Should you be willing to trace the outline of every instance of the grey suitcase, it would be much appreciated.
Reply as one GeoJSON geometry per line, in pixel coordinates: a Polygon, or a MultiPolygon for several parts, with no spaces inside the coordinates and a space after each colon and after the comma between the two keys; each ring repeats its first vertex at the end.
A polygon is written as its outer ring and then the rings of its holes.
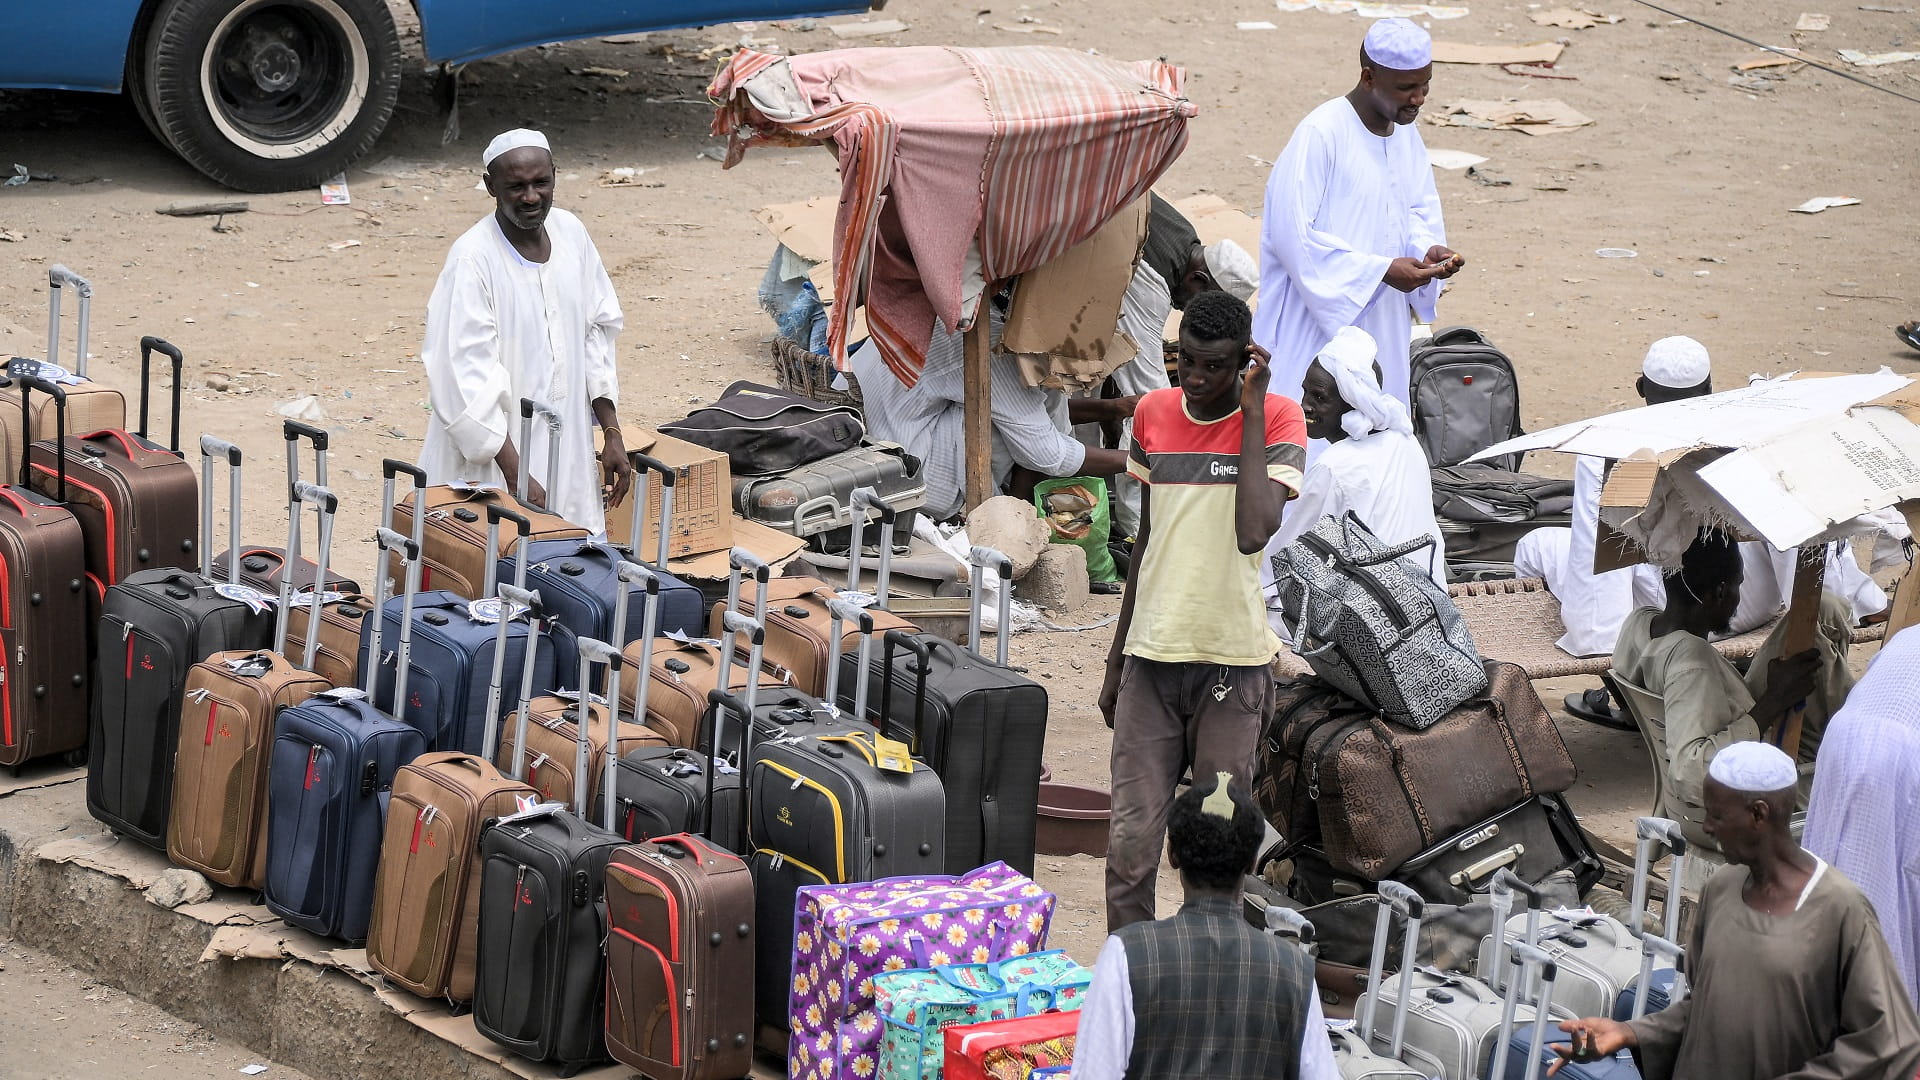
{"type": "MultiPolygon", "coordinates": [[[[819,550],[842,553],[848,549],[854,521],[865,516],[852,502],[852,492],[859,488],[871,488],[897,513],[900,535],[909,536],[925,497],[922,463],[895,443],[871,442],[776,475],[734,477],[733,504],[741,515],[766,526],[807,539],[819,550]]],[[[863,531],[863,544],[877,543],[877,528],[869,523],[863,531]]]]}
{"type": "MultiPolygon", "coordinates": [[[[1380,1033],[1374,1022],[1383,1007],[1394,1011],[1389,1044],[1395,1055],[1427,1076],[1451,1080],[1480,1080],[1513,1023],[1512,1007],[1494,989],[1476,979],[1416,963],[1404,963],[1399,972],[1383,981],[1369,981],[1370,990],[1361,998],[1357,1031],[1371,1032],[1377,1045],[1380,1033]]],[[[1393,907],[1404,911],[1407,925],[1402,957],[1414,957],[1424,908],[1418,895],[1397,882],[1380,882],[1380,896],[1399,903],[1381,906],[1381,920],[1390,919],[1393,907]]],[[[1532,1010],[1525,1010],[1522,1021],[1532,1021],[1532,1010]]],[[[1376,953],[1383,951],[1384,942],[1376,941],[1376,953]]]]}
{"type": "MultiPolygon", "coordinates": [[[[1393,1035],[1384,1049],[1376,1049],[1375,1041],[1365,1033],[1373,1029],[1374,1008],[1370,997],[1363,997],[1361,1003],[1364,1010],[1351,1028],[1328,1026],[1336,1064],[1343,1080],[1428,1080],[1429,1074],[1403,1059],[1404,1047],[1402,1033],[1397,1020],[1393,1035]]],[[[1409,919],[1403,955],[1412,956],[1418,932],[1416,920],[1422,914],[1422,902],[1411,890],[1396,886],[1381,889],[1366,986],[1378,986],[1382,983],[1393,914],[1397,911],[1409,919]]],[[[1273,909],[1269,907],[1269,926],[1274,926],[1273,909]]]]}
{"type": "MultiPolygon", "coordinates": [[[[1505,925],[1502,941],[1535,944],[1559,966],[1553,997],[1554,1005],[1578,1017],[1614,1015],[1621,997],[1639,987],[1646,955],[1642,943],[1654,844],[1664,843],[1674,851],[1669,883],[1678,883],[1688,847],[1679,825],[1665,818],[1642,817],[1636,820],[1637,844],[1629,924],[1588,910],[1543,912],[1531,907],[1527,913],[1506,918],[1502,903],[1511,903],[1512,891],[1532,892],[1512,878],[1498,878],[1493,895],[1496,925],[1505,925]]],[[[1505,971],[1502,943],[1490,936],[1481,943],[1478,968],[1482,978],[1505,971]]],[[[1665,908],[1663,936],[1670,940],[1677,939],[1680,907],[1670,890],[1665,908]]]]}

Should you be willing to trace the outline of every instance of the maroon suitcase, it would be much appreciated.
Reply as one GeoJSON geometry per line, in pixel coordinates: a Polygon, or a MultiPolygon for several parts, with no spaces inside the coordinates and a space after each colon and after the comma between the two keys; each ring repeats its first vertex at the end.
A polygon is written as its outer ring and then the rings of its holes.
{"type": "MultiPolygon", "coordinates": [[[[15,769],[32,758],[82,750],[88,738],[88,613],[84,540],[79,522],[67,508],[26,488],[0,486],[0,764],[15,769]]],[[[38,387],[62,403],[65,391],[42,382],[38,387]]],[[[27,397],[22,379],[21,401],[27,397]]]]}
{"type": "Polygon", "coordinates": [[[157,337],[143,337],[140,424],[138,432],[109,429],[32,442],[26,458],[33,489],[67,504],[86,537],[87,570],[98,593],[143,569],[170,568],[196,572],[201,562],[196,548],[198,487],[194,469],[178,452],[183,357],[177,348],[157,337]],[[172,444],[169,450],[146,438],[150,393],[150,357],[157,350],[172,360],[172,444]],[[64,457],[64,483],[59,480],[56,457],[64,457]]]}

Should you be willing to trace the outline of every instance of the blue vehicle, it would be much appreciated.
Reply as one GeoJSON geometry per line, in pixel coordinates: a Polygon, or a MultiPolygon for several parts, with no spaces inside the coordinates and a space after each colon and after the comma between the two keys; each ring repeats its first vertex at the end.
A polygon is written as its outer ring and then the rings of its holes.
{"type": "MultiPolygon", "coordinates": [[[[265,192],[311,187],[338,173],[370,151],[392,116],[404,57],[386,0],[67,0],[63,3],[14,2],[0,17],[0,88],[45,88],[127,93],[152,135],[210,178],[234,189],[265,192]]],[[[427,61],[452,66],[534,45],[609,35],[742,21],[853,13],[870,8],[862,0],[416,0],[411,0],[421,22],[427,61]]]]}

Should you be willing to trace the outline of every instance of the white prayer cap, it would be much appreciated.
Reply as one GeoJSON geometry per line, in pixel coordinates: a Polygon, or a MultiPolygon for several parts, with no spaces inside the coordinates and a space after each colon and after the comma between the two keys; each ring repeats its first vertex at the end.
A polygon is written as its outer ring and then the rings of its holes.
{"type": "Polygon", "coordinates": [[[1650,346],[1643,362],[1643,375],[1653,384],[1676,389],[1689,389],[1709,380],[1711,373],[1710,359],[1706,348],[1694,339],[1684,336],[1671,336],[1656,341],[1650,346]]]}
{"type": "Polygon", "coordinates": [[[1317,360],[1334,378],[1341,396],[1351,408],[1341,419],[1342,427],[1351,438],[1362,438],[1374,431],[1391,430],[1411,435],[1411,422],[1405,406],[1383,390],[1374,372],[1377,344],[1371,336],[1357,327],[1347,326],[1338,331],[1332,340],[1318,351],[1317,360]]]}
{"type": "Polygon", "coordinates": [[[1205,261],[1211,276],[1219,287],[1244,302],[1251,300],[1258,288],[1259,270],[1258,264],[1247,251],[1230,239],[1224,239],[1204,249],[1205,261]]]}
{"type": "Polygon", "coordinates": [[[1408,19],[1395,17],[1377,20],[1366,34],[1363,45],[1364,52],[1376,65],[1394,70],[1411,71],[1428,67],[1432,61],[1432,44],[1430,36],[1426,31],[1408,19]]]}
{"type": "Polygon", "coordinates": [[[497,135],[487,146],[483,155],[483,168],[489,167],[494,160],[503,154],[519,148],[534,147],[552,152],[548,141],[543,132],[522,128],[516,128],[497,135]]]}
{"type": "Polygon", "coordinates": [[[1708,771],[1711,778],[1733,791],[1749,793],[1769,793],[1795,787],[1799,779],[1798,770],[1792,758],[1771,743],[1743,741],[1732,743],[1718,751],[1711,760],[1708,771]]]}

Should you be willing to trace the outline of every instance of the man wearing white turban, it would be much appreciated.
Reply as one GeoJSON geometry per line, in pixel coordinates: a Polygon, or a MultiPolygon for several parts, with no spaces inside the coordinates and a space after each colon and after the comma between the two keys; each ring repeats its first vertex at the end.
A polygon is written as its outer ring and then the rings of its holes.
{"type": "Polygon", "coordinates": [[[1568,1020],[1558,1026],[1570,1039],[1552,1047],[1562,1059],[1591,1062],[1630,1048],[1645,1080],[1713,1080],[1748,1077],[1811,1080],[1911,1080],[1920,1064],[1920,1028],[1871,903],[1849,879],[1793,840],[1790,829],[1798,770],[1790,757],[1768,743],[1748,741],[1729,744],[1715,753],[1705,779],[1706,828],[1733,864],[1713,876],[1703,889],[1685,964],[1690,994],[1661,1011],[1625,1024],[1605,1017],[1568,1020]]]}
{"type": "MultiPolygon", "coordinates": [[[[1412,309],[1431,322],[1440,283],[1464,267],[1464,260],[1447,246],[1441,209],[1426,147],[1414,124],[1426,97],[1432,70],[1430,37],[1406,18],[1389,18],[1376,21],[1365,37],[1358,84],[1347,94],[1324,103],[1302,120],[1273,167],[1266,191],[1255,337],[1274,357],[1273,393],[1296,398],[1316,350],[1342,327],[1355,325],[1378,343],[1385,390],[1404,404],[1408,401],[1412,309]]],[[[1317,442],[1310,446],[1309,459],[1325,448],[1317,442]]]]}
{"type": "Polygon", "coordinates": [[[531,501],[597,534],[604,531],[605,507],[620,505],[632,480],[616,409],[618,390],[613,341],[624,325],[622,312],[597,250],[577,216],[553,206],[554,166],[547,139],[537,131],[514,129],[494,138],[483,155],[486,189],[496,202],[495,211],[455,240],[429,302],[422,358],[428,375],[431,409],[421,461],[431,483],[515,486],[525,469],[531,501]],[[561,426],[557,460],[547,460],[548,439],[536,435],[531,446],[514,445],[521,398],[531,398],[556,410],[561,426]],[[603,431],[605,447],[595,459],[594,426],[603,431]]]}
{"type": "Polygon", "coordinates": [[[1262,581],[1277,632],[1282,632],[1270,557],[1326,517],[1353,514],[1387,545],[1428,539],[1430,547],[1410,557],[1427,568],[1438,586],[1446,589],[1444,543],[1434,513],[1429,463],[1413,435],[1406,407],[1381,388],[1374,341],[1361,329],[1345,326],[1321,349],[1306,371],[1300,402],[1309,439],[1325,440],[1326,448],[1309,463],[1298,499],[1289,508],[1262,561],[1262,581]]]}

